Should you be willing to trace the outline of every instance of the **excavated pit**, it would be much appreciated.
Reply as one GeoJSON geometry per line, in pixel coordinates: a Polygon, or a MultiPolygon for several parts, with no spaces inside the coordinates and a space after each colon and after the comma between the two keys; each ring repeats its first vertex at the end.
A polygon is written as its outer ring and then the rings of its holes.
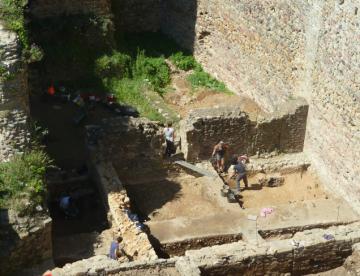
{"type": "MultiPolygon", "coordinates": [[[[134,209],[140,216],[149,228],[149,237],[158,255],[163,258],[184,255],[186,250],[194,250],[209,246],[233,243],[243,240],[261,242],[265,240],[282,239],[291,239],[296,232],[316,228],[326,228],[336,225],[342,225],[356,220],[357,216],[344,202],[331,196],[323,190],[322,185],[313,174],[306,170],[294,170],[290,173],[275,172],[271,173],[250,173],[248,189],[241,191],[240,203],[228,203],[227,199],[221,195],[220,191],[227,177],[206,177],[181,168],[177,165],[171,165],[168,169],[165,177],[145,177],[134,180],[127,179],[126,188],[134,209]],[[271,208],[275,211],[265,217],[261,217],[261,210],[266,207],[271,208]],[[282,178],[281,185],[275,186],[270,185],[262,186],[266,183],[274,183],[273,179],[282,178]],[[248,216],[257,216],[256,225],[248,216]],[[246,206],[241,210],[240,205],[246,206]]],[[[209,172],[213,173],[211,166],[204,165],[209,172]]],[[[235,184],[232,180],[227,183],[233,188],[235,184]]]]}
{"type": "Polygon", "coordinates": [[[91,257],[97,254],[106,252],[108,248],[107,242],[111,242],[112,236],[105,230],[109,228],[106,212],[98,190],[95,184],[88,178],[86,174],[73,177],[67,177],[63,175],[56,180],[53,178],[48,181],[48,189],[49,193],[48,204],[52,221],[53,260],[55,265],[61,267],[67,263],[75,262],[82,259],[91,257]],[[59,198],[64,195],[70,195],[77,213],[76,215],[70,217],[65,215],[59,206],[59,198]]]}

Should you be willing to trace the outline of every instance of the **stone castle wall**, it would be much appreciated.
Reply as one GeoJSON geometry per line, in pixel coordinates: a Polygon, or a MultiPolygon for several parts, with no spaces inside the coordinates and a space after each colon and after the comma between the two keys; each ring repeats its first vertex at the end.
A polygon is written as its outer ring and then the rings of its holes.
{"type": "Polygon", "coordinates": [[[310,105],[307,136],[305,145],[305,149],[323,180],[333,192],[342,196],[360,211],[360,89],[360,46],[358,42],[360,38],[360,5],[359,1],[345,1],[341,4],[337,1],[324,1],[323,5],[319,5],[322,1],[315,1],[320,7],[319,16],[320,24],[318,29],[312,30],[316,33],[313,49],[317,50],[314,56],[312,72],[312,81],[308,96],[310,105]]]}
{"type": "Polygon", "coordinates": [[[228,151],[228,156],[235,154],[244,154],[253,155],[257,153],[271,152],[275,151],[288,153],[301,152],[304,144],[308,106],[305,100],[300,99],[291,101],[283,105],[279,111],[269,114],[265,117],[260,116],[255,118],[244,112],[237,106],[195,110],[186,118],[181,122],[180,132],[182,144],[182,149],[187,160],[193,161],[209,159],[214,146],[218,141],[222,140],[229,146],[228,151]]]}
{"type": "Polygon", "coordinates": [[[111,13],[111,5],[110,0],[75,0],[77,1],[69,0],[30,0],[29,5],[30,15],[35,18],[41,18],[54,17],[64,15],[84,14],[107,15],[111,13]]]}
{"type": "Polygon", "coordinates": [[[170,0],[163,3],[169,2],[174,4],[164,4],[170,7],[166,13],[167,21],[163,31],[173,38],[185,48],[193,49],[195,57],[203,65],[206,70],[227,84],[229,88],[235,92],[248,95],[269,111],[273,111],[276,105],[286,101],[300,89],[301,79],[303,75],[305,39],[304,31],[305,27],[307,5],[302,1],[285,1],[261,0],[249,1],[231,0],[227,1],[213,0],[201,0],[197,1],[189,0],[170,0]],[[195,4],[195,16],[186,16],[189,12],[188,7],[195,4]],[[188,38],[188,35],[194,36],[192,40],[188,38]]]}
{"type": "Polygon", "coordinates": [[[140,0],[112,0],[112,10],[114,14],[115,18],[115,26],[118,31],[131,32],[158,31],[160,27],[161,17],[161,8],[162,0],[146,0],[148,1],[140,0]]]}
{"type": "Polygon", "coordinates": [[[4,76],[0,76],[0,162],[8,160],[14,154],[23,152],[27,146],[30,134],[28,129],[29,107],[28,89],[26,65],[21,62],[21,53],[18,39],[15,33],[6,30],[0,22],[0,61],[1,67],[6,69],[4,76]]]}

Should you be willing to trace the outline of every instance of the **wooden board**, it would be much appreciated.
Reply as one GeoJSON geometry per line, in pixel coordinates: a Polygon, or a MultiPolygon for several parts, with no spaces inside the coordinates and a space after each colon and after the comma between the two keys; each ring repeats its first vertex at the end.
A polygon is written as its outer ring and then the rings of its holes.
{"type": "Polygon", "coordinates": [[[186,168],[198,173],[202,175],[215,178],[217,175],[206,170],[202,168],[196,166],[192,164],[185,161],[183,161],[179,160],[174,162],[175,163],[186,168]]]}

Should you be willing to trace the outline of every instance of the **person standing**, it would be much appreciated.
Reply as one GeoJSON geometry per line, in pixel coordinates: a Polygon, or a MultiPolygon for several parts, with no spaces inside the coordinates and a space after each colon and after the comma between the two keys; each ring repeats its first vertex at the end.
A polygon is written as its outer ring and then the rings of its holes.
{"type": "Polygon", "coordinates": [[[240,181],[243,180],[245,185],[245,188],[248,188],[248,181],[247,177],[246,168],[245,164],[248,159],[247,156],[243,155],[238,157],[238,161],[236,165],[234,165],[232,173],[229,175],[229,179],[230,179],[236,176],[236,190],[238,194],[240,191],[240,181]]]}
{"type": "Polygon", "coordinates": [[[175,147],[174,143],[175,137],[175,132],[171,122],[169,122],[168,124],[167,122],[167,127],[164,128],[164,135],[166,143],[166,145],[165,156],[170,157],[175,151],[175,147]]]}
{"type": "Polygon", "coordinates": [[[216,170],[220,173],[224,172],[224,166],[225,162],[224,159],[227,147],[223,141],[219,141],[214,147],[212,154],[212,157],[215,157],[216,163],[216,170]]]}

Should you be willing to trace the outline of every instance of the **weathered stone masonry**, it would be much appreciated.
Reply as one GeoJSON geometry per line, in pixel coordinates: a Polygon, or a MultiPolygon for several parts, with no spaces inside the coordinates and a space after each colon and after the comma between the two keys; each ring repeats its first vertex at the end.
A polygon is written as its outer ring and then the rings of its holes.
{"type": "Polygon", "coordinates": [[[169,275],[182,275],[186,276],[205,275],[278,275],[289,273],[293,275],[304,275],[329,270],[342,265],[345,259],[352,254],[353,250],[356,252],[360,238],[359,222],[347,225],[331,227],[327,229],[314,229],[296,233],[293,239],[280,240],[263,242],[258,245],[246,243],[242,241],[234,243],[203,248],[199,250],[190,250],[185,252],[185,257],[177,257],[167,260],[159,260],[145,264],[137,262],[126,264],[117,264],[113,261],[98,256],[91,259],[74,263],[63,268],[53,270],[54,275],[58,276],[67,275],[79,275],[75,273],[83,273],[87,275],[129,275],[138,275],[151,274],[153,268],[158,267],[157,275],[168,275],[168,269],[175,266],[176,270],[169,275]],[[324,238],[325,234],[334,237],[328,241],[324,238]],[[298,247],[293,241],[301,242],[298,247]]]}
{"type": "Polygon", "coordinates": [[[231,0],[227,1],[213,0],[162,0],[161,12],[151,12],[161,16],[160,30],[176,40],[180,45],[193,51],[195,56],[205,69],[223,81],[237,93],[248,95],[268,111],[276,110],[280,104],[294,97],[300,96],[306,98],[310,107],[305,145],[305,150],[312,160],[313,164],[328,187],[345,197],[354,206],[360,211],[360,167],[356,162],[360,156],[360,102],[359,94],[360,50],[359,46],[360,30],[359,2],[354,0],[341,1],[333,0],[290,1],[258,0],[253,1],[231,0]]]}
{"type": "MultiPolygon", "coordinates": [[[[20,268],[24,268],[43,261],[52,258],[52,221],[46,213],[41,213],[33,214],[32,217],[20,217],[12,210],[7,211],[8,222],[4,224],[0,220],[0,275],[14,275],[10,273],[20,268]]],[[[1,219],[3,220],[3,210],[1,219]]]]}
{"type": "Polygon", "coordinates": [[[229,146],[229,157],[232,154],[245,154],[252,155],[275,151],[287,153],[302,152],[305,135],[308,106],[305,100],[300,99],[291,101],[286,104],[282,105],[279,111],[269,114],[265,117],[262,116],[256,117],[252,114],[248,114],[242,111],[240,107],[236,106],[230,107],[221,107],[209,109],[200,109],[192,111],[189,116],[182,121],[180,134],[182,143],[182,150],[189,161],[208,160],[214,145],[220,140],[225,141],[229,146]]]}
{"type": "Polygon", "coordinates": [[[321,1],[315,1],[321,8],[319,14],[320,28],[316,30],[318,39],[314,42],[317,47],[313,47],[313,52],[317,49],[312,69],[312,85],[309,97],[310,106],[307,135],[305,145],[305,149],[323,180],[334,192],[339,194],[352,204],[359,212],[360,208],[360,84],[360,38],[360,15],[357,11],[360,7],[360,3],[356,1],[346,1],[341,5],[336,1],[325,1],[321,7],[321,1]]]}
{"type": "Polygon", "coordinates": [[[23,152],[28,142],[29,136],[28,125],[29,107],[27,75],[26,66],[21,60],[21,54],[19,41],[16,34],[6,29],[0,21],[0,62],[3,67],[6,68],[8,76],[3,79],[0,79],[0,162],[8,160],[13,155],[20,152],[23,152]]]}
{"type": "Polygon", "coordinates": [[[29,4],[30,14],[35,18],[42,18],[58,16],[65,15],[82,14],[86,14],[91,13],[97,15],[109,15],[111,12],[111,7],[110,0],[79,0],[75,1],[69,0],[31,0],[29,4]]]}

